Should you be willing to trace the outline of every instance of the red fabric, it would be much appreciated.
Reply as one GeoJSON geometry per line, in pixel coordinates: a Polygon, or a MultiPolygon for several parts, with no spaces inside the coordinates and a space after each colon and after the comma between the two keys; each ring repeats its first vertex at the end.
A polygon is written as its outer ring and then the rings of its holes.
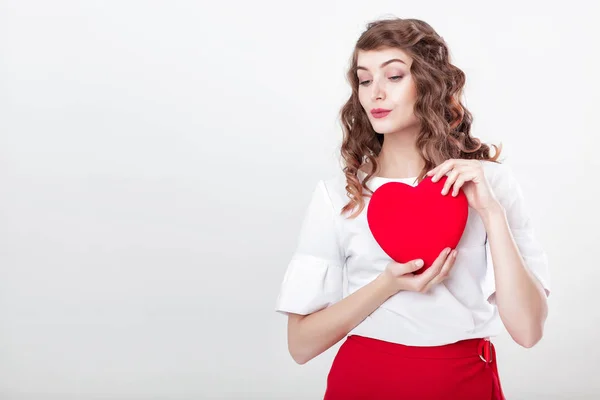
{"type": "Polygon", "coordinates": [[[495,349],[492,343],[486,339],[470,339],[442,346],[424,347],[407,346],[351,334],[343,343],[333,361],[327,380],[327,386],[324,400],[505,400],[500,383],[497,367],[495,349]]]}
{"type": "Polygon", "coordinates": [[[452,189],[445,195],[440,194],[448,176],[444,176],[435,183],[431,181],[431,177],[427,177],[414,187],[401,182],[389,182],[382,185],[375,190],[368,205],[367,216],[369,227],[376,241],[389,257],[399,263],[405,263],[415,259],[423,259],[425,265],[414,273],[419,274],[429,268],[444,248],[449,247],[454,249],[459,242],[466,227],[468,215],[468,200],[461,189],[456,197],[451,196],[452,189]]]}

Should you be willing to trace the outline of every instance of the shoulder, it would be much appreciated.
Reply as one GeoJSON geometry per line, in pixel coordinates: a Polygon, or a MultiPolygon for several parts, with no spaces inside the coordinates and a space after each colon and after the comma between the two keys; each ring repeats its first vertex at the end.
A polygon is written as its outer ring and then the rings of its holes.
{"type": "Polygon", "coordinates": [[[340,170],[323,177],[319,180],[318,185],[323,191],[331,205],[334,209],[339,210],[348,202],[346,187],[347,184],[345,174],[340,170]]]}
{"type": "Polygon", "coordinates": [[[481,164],[488,182],[492,185],[502,184],[508,182],[512,180],[514,175],[511,167],[503,161],[499,162],[495,162],[486,160],[479,160],[480,164],[481,164]]]}
{"type": "Polygon", "coordinates": [[[504,201],[509,201],[505,199],[512,199],[516,196],[521,196],[521,187],[512,167],[504,162],[498,163],[490,161],[481,161],[487,181],[498,198],[504,201]]]}

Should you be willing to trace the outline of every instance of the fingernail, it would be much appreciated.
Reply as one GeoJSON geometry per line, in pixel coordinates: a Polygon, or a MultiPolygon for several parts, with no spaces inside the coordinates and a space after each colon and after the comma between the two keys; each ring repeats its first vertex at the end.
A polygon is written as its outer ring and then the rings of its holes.
{"type": "Polygon", "coordinates": [[[451,255],[453,256],[451,257],[455,257],[457,255],[457,251],[455,250],[454,250],[451,255]]]}
{"type": "Polygon", "coordinates": [[[422,267],[424,265],[424,261],[422,260],[418,260],[414,263],[419,267],[422,267]]]}

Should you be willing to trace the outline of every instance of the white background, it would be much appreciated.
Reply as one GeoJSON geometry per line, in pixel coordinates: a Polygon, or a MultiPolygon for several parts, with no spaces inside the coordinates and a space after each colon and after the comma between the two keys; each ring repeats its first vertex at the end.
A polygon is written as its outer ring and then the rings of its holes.
{"type": "Polygon", "coordinates": [[[354,44],[368,21],[382,17],[420,18],[430,23],[448,42],[454,63],[467,73],[466,104],[475,116],[472,134],[488,143],[504,143],[504,160],[514,168],[529,204],[540,240],[548,250],[553,287],[545,338],[532,349],[520,348],[506,334],[496,339],[501,378],[508,399],[599,399],[600,346],[598,214],[598,128],[600,77],[598,12],[571,1],[559,6],[544,2],[506,1],[500,3],[364,1],[260,2],[2,0],[0,12],[0,398],[12,400],[131,399],[321,399],[326,375],[339,344],[303,366],[295,364],[286,350],[286,318],[274,312],[276,296],[312,189],[318,180],[338,170],[341,129],[336,116],[350,92],[344,76],[354,44]]]}

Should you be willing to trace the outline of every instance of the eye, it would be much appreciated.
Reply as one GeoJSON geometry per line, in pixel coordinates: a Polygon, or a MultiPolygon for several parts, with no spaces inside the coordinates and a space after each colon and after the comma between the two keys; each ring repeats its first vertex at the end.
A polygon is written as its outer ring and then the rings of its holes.
{"type": "MultiPolygon", "coordinates": [[[[390,79],[394,81],[396,81],[400,80],[403,76],[393,76],[388,79],[390,79]]],[[[359,85],[361,85],[365,86],[366,84],[367,83],[371,81],[367,80],[365,81],[359,82],[359,85]]]]}

